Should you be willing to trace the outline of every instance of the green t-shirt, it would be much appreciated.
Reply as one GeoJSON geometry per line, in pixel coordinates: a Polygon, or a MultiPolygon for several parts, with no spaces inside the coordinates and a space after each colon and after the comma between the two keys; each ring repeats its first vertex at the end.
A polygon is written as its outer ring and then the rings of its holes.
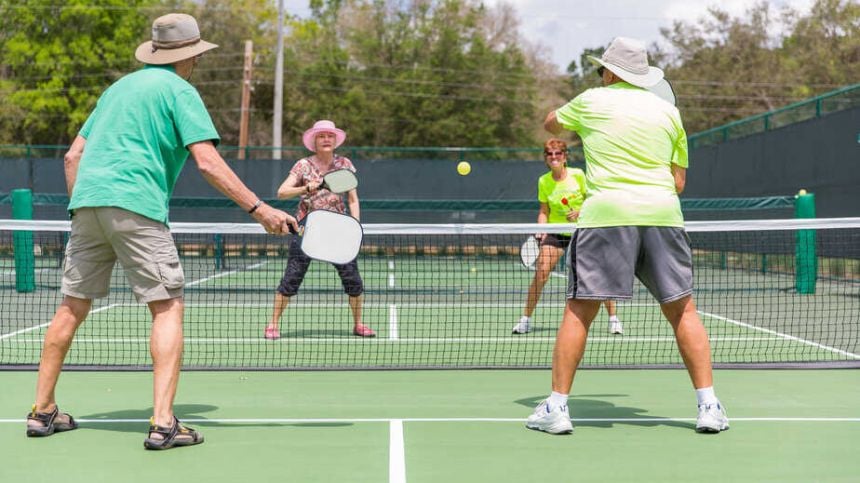
{"type": "Polygon", "coordinates": [[[678,109],[648,91],[620,81],[609,86],[587,90],[556,111],[556,117],[563,127],[577,132],[582,140],[587,166],[586,184],[587,194],[577,226],[582,227],[637,226],[664,226],[683,227],[683,218],[671,171],[671,164],[686,168],[688,164],[687,140],[678,109]]]}
{"type": "Polygon", "coordinates": [[[586,191],[585,184],[586,177],[582,170],[576,168],[566,167],[567,176],[561,181],[554,180],[551,171],[541,176],[538,181],[538,199],[540,203],[548,204],[549,210],[548,223],[570,223],[566,217],[567,213],[572,210],[579,210],[582,206],[586,191]],[[562,201],[567,199],[567,204],[562,201]]]}
{"type": "Polygon", "coordinates": [[[79,133],[86,141],[68,209],[109,206],[122,208],[166,224],[168,216],[168,202],[179,174],[189,154],[187,145],[210,139],[217,144],[220,139],[200,96],[194,87],[176,74],[172,66],[147,66],[140,70],[125,76],[109,87],[102,95],[79,133]]]}

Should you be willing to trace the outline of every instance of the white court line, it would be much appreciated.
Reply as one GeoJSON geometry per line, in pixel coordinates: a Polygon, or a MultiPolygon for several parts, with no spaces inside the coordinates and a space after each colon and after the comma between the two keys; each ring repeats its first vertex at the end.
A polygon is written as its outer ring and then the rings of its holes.
{"type": "Polygon", "coordinates": [[[399,339],[398,326],[397,306],[394,304],[389,304],[389,340],[395,341],[399,339]]]}
{"type": "Polygon", "coordinates": [[[403,431],[403,421],[399,419],[392,419],[389,424],[390,428],[389,449],[389,483],[406,483],[405,455],[405,449],[403,431]]]}
{"type": "MultiPolygon", "coordinates": [[[[372,423],[385,423],[389,424],[394,421],[405,423],[487,422],[514,423],[524,423],[527,418],[351,418],[221,418],[182,418],[182,422],[186,423],[241,424],[258,423],[263,424],[315,424],[372,423]]],[[[855,422],[860,423],[860,417],[731,417],[729,422],[790,422],[794,423],[813,422],[855,422]]],[[[574,422],[615,422],[619,423],[632,422],[677,422],[696,421],[696,418],[686,417],[641,417],[637,418],[570,418],[574,422]]],[[[148,423],[150,419],[98,419],[74,418],[80,423],[94,424],[111,423],[148,423]]],[[[26,417],[0,419],[0,424],[20,424],[26,422],[26,417]]]]}
{"type": "Polygon", "coordinates": [[[860,355],[808,340],[769,329],[760,327],[754,325],[698,310],[700,314],[730,323],[731,324],[761,332],[775,335],[783,339],[791,340],[803,344],[822,349],[855,359],[860,359],[860,355]]]}
{"type": "Polygon", "coordinates": [[[187,287],[193,286],[215,279],[231,275],[244,270],[253,270],[259,268],[267,263],[266,261],[244,267],[240,269],[230,270],[230,271],[221,273],[190,282],[185,285],[187,287]]]}
{"type": "MultiPolygon", "coordinates": [[[[183,339],[186,344],[239,343],[278,344],[322,344],[326,345],[339,344],[365,344],[398,343],[410,344],[483,343],[487,342],[520,344],[543,343],[555,343],[555,337],[545,337],[514,336],[510,337],[482,337],[436,338],[360,339],[352,337],[336,338],[295,338],[283,337],[275,342],[258,337],[251,338],[231,337],[217,338],[205,338],[187,337],[183,339]]],[[[619,344],[630,343],[661,343],[674,344],[676,339],[672,336],[638,337],[601,336],[588,338],[588,343],[592,344],[597,343],[619,344]]],[[[77,337],[74,342],[80,344],[128,343],[148,343],[150,339],[145,337],[133,338],[97,338],[77,337]]],[[[713,337],[708,340],[715,342],[774,341],[784,341],[782,337],[713,337]]],[[[16,339],[15,343],[41,343],[42,339],[16,339]]]]}
{"type": "MultiPolygon", "coordinates": [[[[233,274],[240,270],[255,269],[268,263],[264,261],[247,267],[215,275],[187,283],[185,286],[192,286],[214,279],[233,274]]],[[[6,339],[21,334],[41,329],[51,324],[50,321],[45,323],[23,329],[5,334],[0,334],[0,340],[6,339]]],[[[91,311],[90,314],[116,307],[137,307],[141,304],[123,303],[116,303],[101,307],[91,311]]]]}
{"type": "MultiPolygon", "coordinates": [[[[12,332],[0,335],[0,340],[1,340],[13,337],[17,335],[38,330],[47,326],[50,325],[50,321],[45,323],[34,326],[29,327],[12,332]]],[[[95,313],[115,307],[120,305],[118,304],[111,304],[106,306],[100,307],[91,311],[90,313],[95,313]]],[[[41,343],[41,339],[37,339],[37,342],[41,343]]],[[[29,341],[30,339],[26,340],[29,341]]]]}
{"type": "MultiPolygon", "coordinates": [[[[417,302],[411,303],[398,303],[397,306],[416,308],[424,307],[431,308],[459,308],[463,307],[472,308],[523,308],[521,303],[466,302],[451,302],[447,303],[443,302],[429,302],[425,303],[417,302]]],[[[197,308],[236,307],[270,308],[272,304],[260,303],[248,303],[220,302],[215,301],[203,303],[186,303],[185,307],[197,308]]],[[[298,302],[294,303],[290,303],[290,307],[296,307],[319,308],[331,307],[338,303],[329,303],[298,302]]],[[[658,308],[659,304],[650,304],[646,303],[636,304],[627,304],[618,302],[616,306],[623,307],[653,307],[658,308]]],[[[387,307],[389,304],[376,304],[371,302],[363,304],[364,307],[387,307]]],[[[127,303],[126,306],[136,306],[139,304],[127,303]]]]}
{"type": "MultiPolygon", "coordinates": [[[[59,268],[42,268],[33,270],[36,273],[55,273],[63,271],[59,268]]],[[[15,270],[4,270],[0,271],[0,275],[5,276],[11,276],[17,273],[15,270]]]]}
{"type": "Polygon", "coordinates": [[[389,271],[388,276],[388,287],[390,288],[394,288],[395,284],[395,280],[394,269],[395,265],[393,260],[389,260],[388,263],[388,267],[389,271]]]}

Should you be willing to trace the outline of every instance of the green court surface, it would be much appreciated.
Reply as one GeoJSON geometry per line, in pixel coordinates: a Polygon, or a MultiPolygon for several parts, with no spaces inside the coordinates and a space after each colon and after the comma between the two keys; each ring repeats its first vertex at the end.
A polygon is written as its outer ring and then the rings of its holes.
{"type": "Polygon", "coordinates": [[[145,452],[142,442],[150,413],[151,375],[145,372],[71,372],[63,374],[58,389],[59,404],[81,421],[81,429],[41,439],[25,437],[24,416],[33,397],[35,372],[0,372],[0,482],[298,481],[343,482],[505,482],[538,481],[855,482],[860,474],[857,439],[860,429],[860,369],[834,370],[722,370],[715,372],[717,392],[730,413],[731,430],[714,436],[694,433],[695,398],[684,370],[584,370],[579,373],[570,405],[576,428],[571,436],[553,436],[525,429],[523,420],[549,389],[548,370],[253,372],[188,372],[183,375],[176,403],[177,416],[204,432],[207,441],[200,446],[160,452],[145,452]]]}
{"type": "MultiPolygon", "coordinates": [[[[533,272],[523,268],[518,259],[510,256],[453,258],[441,256],[407,258],[366,256],[361,265],[366,288],[363,319],[379,336],[371,341],[351,336],[351,315],[334,269],[323,263],[313,263],[303,286],[282,319],[281,341],[264,341],[261,334],[272,312],[272,296],[283,271],[283,261],[254,257],[234,257],[218,270],[212,257],[186,258],[185,366],[190,367],[225,368],[379,368],[548,367],[567,282],[564,275],[551,276],[535,315],[535,328],[529,335],[511,335],[510,330],[519,317],[533,272]]],[[[700,316],[710,334],[713,360],[716,364],[860,361],[860,342],[856,326],[860,305],[855,283],[820,281],[815,295],[802,295],[790,290],[795,280],[786,275],[704,267],[696,271],[696,299],[700,316]]],[[[150,314],[129,293],[121,268],[116,268],[109,298],[98,300],[67,358],[68,364],[147,366],[150,314]]],[[[625,325],[624,337],[612,337],[601,328],[592,331],[583,363],[587,366],[681,364],[672,332],[649,295],[637,284],[635,300],[618,303],[618,312],[625,325]]],[[[47,324],[61,296],[57,288],[59,269],[37,272],[47,286],[30,293],[15,293],[10,285],[0,291],[0,362],[12,365],[36,365],[47,324]]]]}

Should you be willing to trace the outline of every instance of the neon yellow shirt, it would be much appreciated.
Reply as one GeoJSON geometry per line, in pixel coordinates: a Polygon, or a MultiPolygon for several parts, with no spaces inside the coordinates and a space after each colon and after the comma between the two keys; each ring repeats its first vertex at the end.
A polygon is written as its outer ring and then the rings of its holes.
{"type": "Polygon", "coordinates": [[[683,217],[671,170],[672,163],[686,169],[688,165],[687,140],[678,109],[648,91],[620,81],[609,86],[587,90],[556,111],[556,117],[564,128],[577,132],[582,139],[587,166],[586,184],[587,193],[577,225],[584,228],[618,226],[664,226],[683,227],[683,217]]]}
{"type": "Polygon", "coordinates": [[[572,210],[579,210],[582,206],[586,191],[586,177],[582,170],[575,168],[567,167],[565,179],[558,181],[554,180],[551,171],[541,176],[538,181],[538,202],[548,204],[549,210],[548,223],[570,223],[566,217],[567,213],[572,210]],[[567,199],[567,205],[562,201],[567,199]]]}

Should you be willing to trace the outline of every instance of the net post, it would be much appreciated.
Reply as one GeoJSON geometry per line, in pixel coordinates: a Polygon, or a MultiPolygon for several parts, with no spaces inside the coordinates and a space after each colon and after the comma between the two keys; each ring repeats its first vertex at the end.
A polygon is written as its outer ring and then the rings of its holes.
{"type": "MultiPolygon", "coordinates": [[[[796,237],[795,272],[796,280],[796,291],[800,294],[814,294],[816,290],[817,274],[816,230],[798,230],[796,237]]],[[[815,218],[815,198],[813,193],[807,193],[803,190],[796,196],[795,205],[795,218],[815,218]]]]}
{"type": "Polygon", "coordinates": [[[214,235],[214,248],[215,270],[221,270],[226,268],[224,262],[224,246],[223,237],[219,232],[214,235]]]}
{"type": "MultiPolygon", "coordinates": [[[[15,265],[15,281],[16,291],[23,293],[35,291],[35,263],[33,233],[29,231],[14,231],[13,236],[13,245],[15,265]]],[[[11,191],[12,207],[12,219],[33,220],[33,208],[32,191],[28,189],[17,189],[11,191]]]]}

